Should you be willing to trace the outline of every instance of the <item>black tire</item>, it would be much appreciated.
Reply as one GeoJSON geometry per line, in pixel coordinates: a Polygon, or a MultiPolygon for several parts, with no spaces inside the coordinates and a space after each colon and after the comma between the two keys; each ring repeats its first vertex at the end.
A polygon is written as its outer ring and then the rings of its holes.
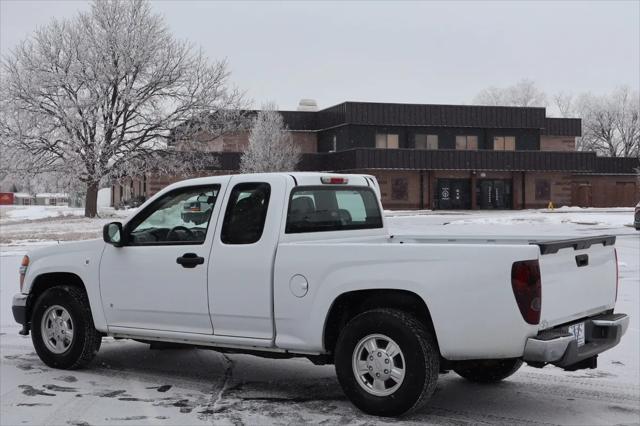
{"type": "Polygon", "coordinates": [[[95,328],[87,296],[84,290],[76,287],[64,286],[56,286],[47,290],[37,299],[32,312],[31,322],[32,326],[31,334],[33,344],[38,355],[45,364],[53,368],[64,369],[76,369],[83,368],[91,362],[100,348],[102,336],[95,328]],[[49,349],[43,339],[41,327],[42,318],[48,308],[57,304],[67,310],[73,322],[73,339],[65,352],[58,354],[49,349]]]}
{"type": "Polygon", "coordinates": [[[335,366],[338,379],[345,393],[354,405],[364,412],[373,415],[389,417],[400,416],[420,409],[434,392],[438,377],[440,357],[435,338],[424,325],[411,315],[395,309],[375,309],[357,315],[344,327],[337,341],[335,353],[335,366]],[[401,348],[405,361],[405,376],[399,387],[389,396],[379,396],[369,393],[361,386],[352,366],[352,358],[359,342],[365,337],[374,334],[379,334],[390,337],[401,348]]]}
{"type": "Polygon", "coordinates": [[[523,363],[521,359],[512,359],[486,360],[462,363],[453,369],[460,376],[470,381],[478,383],[495,383],[505,379],[519,370],[523,363]]]}

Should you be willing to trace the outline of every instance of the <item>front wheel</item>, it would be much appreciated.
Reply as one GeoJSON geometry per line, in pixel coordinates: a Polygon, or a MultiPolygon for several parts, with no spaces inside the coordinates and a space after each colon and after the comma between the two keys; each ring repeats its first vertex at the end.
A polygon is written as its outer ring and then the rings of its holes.
{"type": "Polygon", "coordinates": [[[522,360],[513,358],[515,359],[484,360],[482,361],[464,362],[453,369],[457,374],[470,381],[480,383],[495,383],[505,379],[515,373],[523,364],[522,360]]]}
{"type": "Polygon", "coordinates": [[[398,310],[390,309],[375,309],[357,315],[346,325],[339,337],[335,352],[335,367],[339,381],[345,393],[355,406],[369,414],[381,416],[399,416],[419,409],[434,391],[439,371],[439,353],[434,338],[424,325],[412,316],[398,310]]]}
{"type": "Polygon", "coordinates": [[[39,357],[48,366],[61,369],[76,369],[84,367],[94,358],[100,347],[101,341],[101,335],[95,329],[86,293],[82,289],[68,286],[56,286],[45,291],[37,300],[33,310],[32,319],[32,341],[39,357]]]}

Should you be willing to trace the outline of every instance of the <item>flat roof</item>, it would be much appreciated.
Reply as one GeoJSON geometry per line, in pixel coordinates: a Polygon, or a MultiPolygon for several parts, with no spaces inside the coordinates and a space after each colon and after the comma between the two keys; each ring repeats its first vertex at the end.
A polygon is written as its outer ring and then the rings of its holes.
{"type": "Polygon", "coordinates": [[[303,131],[320,131],[345,125],[363,125],[423,127],[501,128],[508,129],[539,129],[543,135],[581,136],[581,118],[554,118],[546,116],[546,109],[542,107],[494,106],[478,105],[457,105],[357,102],[348,101],[316,111],[280,111],[289,129],[303,131]]]}

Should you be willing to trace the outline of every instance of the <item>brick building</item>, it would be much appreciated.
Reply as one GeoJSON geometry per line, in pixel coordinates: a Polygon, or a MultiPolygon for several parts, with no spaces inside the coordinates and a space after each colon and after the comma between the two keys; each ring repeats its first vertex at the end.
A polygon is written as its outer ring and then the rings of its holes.
{"type": "MultiPolygon", "coordinates": [[[[638,158],[603,158],[593,152],[576,152],[576,138],[581,135],[581,120],[577,118],[548,118],[544,108],[402,104],[347,102],[318,111],[280,111],[303,155],[299,169],[312,171],[361,172],[375,175],[380,183],[384,207],[395,209],[513,209],[546,207],[551,201],[557,206],[567,205],[605,207],[635,205],[640,197],[640,186],[636,169],[640,166],[638,158]]],[[[242,132],[207,141],[208,148],[218,160],[219,167],[201,174],[237,173],[241,153],[248,145],[248,133],[242,132]]],[[[112,195],[114,205],[134,196],[150,196],[177,178],[150,175],[140,180],[130,180],[114,187],[112,195]]]]}

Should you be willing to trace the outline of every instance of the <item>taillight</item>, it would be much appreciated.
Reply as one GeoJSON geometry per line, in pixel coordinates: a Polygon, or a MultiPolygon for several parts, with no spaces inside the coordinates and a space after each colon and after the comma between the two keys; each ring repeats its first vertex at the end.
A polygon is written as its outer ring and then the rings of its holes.
{"type": "Polygon", "coordinates": [[[618,258],[617,249],[614,248],[615,259],[616,269],[616,283],[615,300],[617,303],[617,299],[619,284],[619,271],[618,258]]]}
{"type": "Polygon", "coordinates": [[[19,269],[19,281],[20,291],[21,293],[23,288],[24,282],[24,280],[29,263],[30,260],[28,256],[25,255],[21,261],[21,265],[19,269]]]}
{"type": "Polygon", "coordinates": [[[541,304],[541,278],[539,264],[538,260],[529,260],[525,261],[514,262],[512,266],[511,278],[514,295],[520,311],[525,321],[530,324],[537,324],[540,322],[541,304]]]}

